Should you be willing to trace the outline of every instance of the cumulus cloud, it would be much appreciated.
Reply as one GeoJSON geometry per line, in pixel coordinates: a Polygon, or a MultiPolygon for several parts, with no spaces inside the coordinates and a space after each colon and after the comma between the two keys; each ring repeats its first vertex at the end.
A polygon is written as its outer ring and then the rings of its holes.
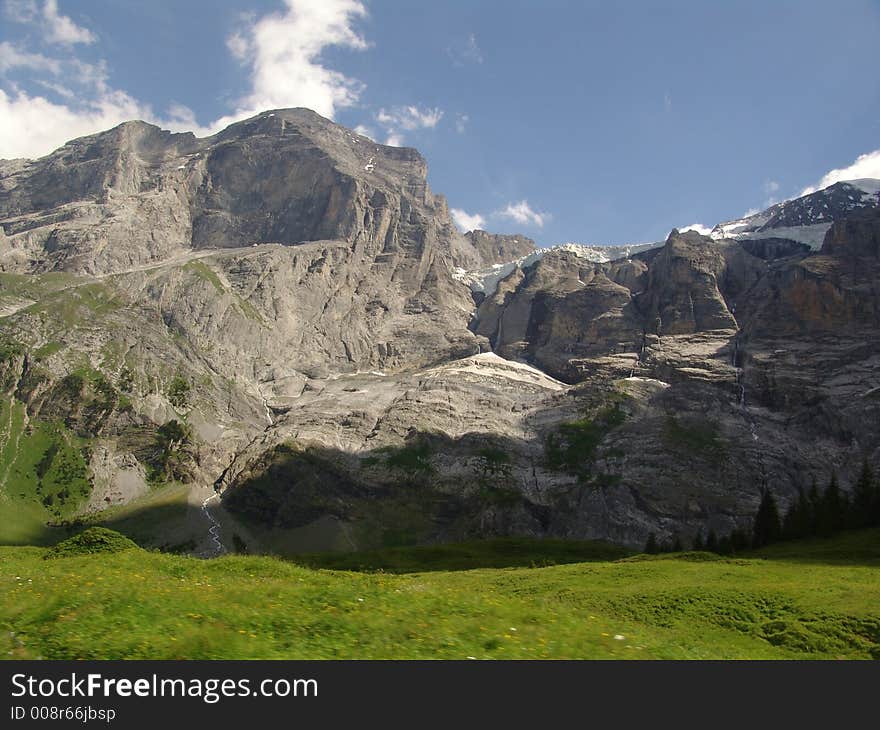
{"type": "Polygon", "coordinates": [[[0,88],[0,158],[23,157],[36,157],[55,149],[69,139],[90,134],[117,125],[125,120],[144,117],[144,107],[123,92],[112,92],[85,105],[70,106],[53,102],[42,96],[32,96],[20,90],[9,95],[0,88]]]}
{"type": "Polygon", "coordinates": [[[835,183],[843,181],[869,178],[880,179],[880,149],[860,155],[852,164],[846,167],[831,170],[814,185],[804,189],[798,196],[806,195],[827,187],[835,183]]]}
{"type": "Polygon", "coordinates": [[[362,136],[366,137],[372,141],[375,141],[376,135],[374,131],[370,127],[360,124],[355,126],[353,131],[362,136]]]}
{"type": "Polygon", "coordinates": [[[71,18],[60,13],[57,0],[45,0],[43,7],[42,15],[46,31],[46,42],[63,45],[86,44],[93,44],[97,39],[96,35],[87,29],[77,25],[71,18]]]}
{"type": "Polygon", "coordinates": [[[455,224],[462,232],[466,232],[484,228],[486,222],[484,217],[478,213],[470,214],[461,209],[451,208],[450,213],[455,224]]]}
{"type": "Polygon", "coordinates": [[[693,223],[689,225],[678,229],[681,233],[682,232],[694,231],[702,235],[706,236],[710,234],[712,230],[712,228],[699,223],[693,223]]]}
{"type": "Polygon", "coordinates": [[[332,118],[337,110],[357,103],[363,84],[325,66],[320,55],[331,46],[359,50],[369,46],[353,25],[367,13],[360,0],[284,0],[283,10],[258,17],[254,15],[241,16],[239,28],[226,41],[231,54],[250,71],[250,89],[235,105],[235,111],[201,127],[191,109],[177,103],[161,114],[123,90],[111,87],[105,62],[87,63],[76,57],[74,50],[77,45],[95,43],[97,36],[62,14],[57,1],[7,0],[3,6],[5,18],[27,25],[39,34],[49,56],[5,42],[0,49],[0,76],[12,70],[27,70],[32,76],[26,85],[20,81],[4,83],[0,91],[0,157],[36,157],[52,151],[71,138],[94,133],[131,119],[142,119],[174,131],[192,131],[200,137],[217,131],[233,122],[271,108],[303,106],[332,118]]]}
{"type": "Polygon", "coordinates": [[[364,87],[362,83],[324,65],[320,55],[330,46],[364,51],[370,45],[354,28],[355,21],[368,15],[365,6],[358,0],[284,0],[285,10],[256,18],[246,18],[241,27],[227,39],[227,47],[242,64],[250,68],[252,89],[239,101],[236,111],[212,125],[219,127],[267,109],[300,106],[307,107],[326,117],[333,118],[338,110],[355,105],[364,87]]]}
{"type": "Polygon", "coordinates": [[[456,130],[459,134],[463,134],[466,130],[467,123],[469,122],[469,115],[461,113],[456,116],[455,126],[456,130]]]}
{"type": "Polygon", "coordinates": [[[549,218],[548,214],[536,211],[532,209],[527,200],[523,200],[516,203],[510,203],[504,208],[493,214],[498,217],[511,220],[522,225],[533,225],[541,228],[549,218]]]}

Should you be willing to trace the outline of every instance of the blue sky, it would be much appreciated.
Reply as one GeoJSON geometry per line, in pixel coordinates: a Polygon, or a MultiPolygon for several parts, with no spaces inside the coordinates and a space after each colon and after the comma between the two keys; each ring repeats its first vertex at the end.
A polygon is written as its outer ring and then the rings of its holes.
{"type": "Polygon", "coordinates": [[[461,224],[530,235],[543,245],[567,241],[611,244],[662,239],[674,225],[713,224],[838,179],[880,176],[880,76],[876,50],[880,36],[880,2],[873,0],[726,2],[633,2],[344,0],[0,0],[0,157],[38,156],[67,140],[137,116],[175,130],[192,129],[202,135],[266,107],[307,106],[385,142],[415,146],[428,158],[431,188],[446,195],[461,224]]]}

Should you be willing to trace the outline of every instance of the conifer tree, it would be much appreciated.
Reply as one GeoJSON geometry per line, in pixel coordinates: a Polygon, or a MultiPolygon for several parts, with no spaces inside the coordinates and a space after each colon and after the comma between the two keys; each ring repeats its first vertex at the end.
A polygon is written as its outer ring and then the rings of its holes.
{"type": "Polygon", "coordinates": [[[648,554],[656,554],[660,552],[660,548],[657,541],[655,534],[651,532],[648,537],[645,547],[644,552],[648,554]]]}
{"type": "Polygon", "coordinates": [[[719,544],[717,536],[714,529],[710,529],[708,533],[705,545],[705,549],[710,552],[719,553],[719,544]]]}
{"type": "Polygon", "coordinates": [[[819,516],[822,506],[821,497],[819,493],[815,475],[811,476],[811,486],[807,500],[809,524],[809,528],[804,536],[813,536],[818,534],[819,526],[819,516]]]}
{"type": "Polygon", "coordinates": [[[782,539],[787,540],[797,539],[800,535],[798,533],[798,526],[797,526],[801,504],[801,497],[803,493],[799,488],[799,495],[798,499],[791,502],[783,518],[781,527],[782,533],[782,539]]]}
{"type": "Polygon", "coordinates": [[[693,540],[692,546],[692,550],[697,551],[703,551],[705,547],[705,543],[703,537],[702,530],[698,530],[693,540]]]}
{"type": "Polygon", "coordinates": [[[778,509],[775,499],[769,489],[765,489],[755,518],[753,529],[753,547],[759,547],[770,544],[779,540],[781,531],[778,509]]]}
{"type": "Polygon", "coordinates": [[[869,526],[873,523],[875,501],[877,497],[874,475],[869,462],[865,459],[859,476],[854,486],[850,513],[849,526],[857,528],[869,526]]]}
{"type": "Polygon", "coordinates": [[[744,530],[737,528],[730,533],[730,549],[733,554],[747,550],[750,546],[750,541],[748,535],[744,530]]]}
{"type": "Polygon", "coordinates": [[[820,500],[817,515],[817,531],[819,535],[828,536],[840,530],[843,526],[845,511],[845,501],[841,494],[837,479],[836,472],[832,472],[831,479],[820,500]]]}
{"type": "Polygon", "coordinates": [[[786,517],[789,522],[788,529],[784,531],[786,539],[799,539],[808,537],[812,534],[812,530],[814,519],[811,502],[806,495],[802,486],[798,486],[798,498],[796,502],[792,504],[786,517]]]}

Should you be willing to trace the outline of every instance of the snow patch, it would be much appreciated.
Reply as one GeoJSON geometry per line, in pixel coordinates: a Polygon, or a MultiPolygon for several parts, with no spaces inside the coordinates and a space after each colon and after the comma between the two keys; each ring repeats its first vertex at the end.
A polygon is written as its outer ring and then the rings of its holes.
{"type": "Polygon", "coordinates": [[[516,268],[524,269],[541,259],[549,253],[556,252],[572,253],[577,257],[593,263],[605,263],[624,258],[628,258],[635,253],[664,245],[660,243],[631,244],[615,246],[588,245],[569,242],[542,249],[537,249],[525,256],[513,261],[501,264],[495,264],[488,268],[475,271],[467,271],[458,267],[452,270],[452,277],[468,285],[473,292],[482,292],[488,297],[495,293],[499,283],[513,272],[516,268]]]}
{"type": "Polygon", "coordinates": [[[528,364],[503,358],[492,352],[487,352],[455,361],[435,368],[433,372],[442,373],[468,373],[490,377],[502,377],[508,380],[527,383],[551,390],[566,390],[568,386],[528,364]]]}
{"type": "Polygon", "coordinates": [[[748,231],[727,236],[736,240],[758,240],[772,238],[779,238],[791,240],[808,245],[813,250],[819,250],[824,240],[825,235],[831,226],[832,222],[803,226],[770,228],[758,231],[748,231]]]}
{"type": "Polygon", "coordinates": [[[867,195],[880,195],[880,180],[876,179],[865,178],[848,181],[845,183],[858,189],[867,195]]]}

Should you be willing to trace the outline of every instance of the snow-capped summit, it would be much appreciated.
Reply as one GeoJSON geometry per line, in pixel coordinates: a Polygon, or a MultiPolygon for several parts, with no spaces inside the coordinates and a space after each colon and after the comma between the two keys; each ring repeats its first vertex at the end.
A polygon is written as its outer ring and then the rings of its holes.
{"type": "Polygon", "coordinates": [[[880,205],[880,179],[860,179],[851,181],[839,182],[813,193],[776,204],[765,210],[745,217],[716,225],[710,234],[713,239],[731,238],[739,240],[755,240],[773,238],[789,239],[804,244],[817,251],[821,246],[826,232],[834,221],[853,211],[880,205]]]}
{"type": "Polygon", "coordinates": [[[495,292],[498,283],[517,268],[526,268],[551,253],[569,253],[591,262],[604,263],[623,258],[627,258],[641,251],[661,246],[663,242],[619,245],[612,246],[590,245],[569,242],[541,249],[537,249],[527,255],[513,261],[497,264],[479,271],[468,271],[459,268],[453,270],[453,276],[458,280],[468,284],[472,291],[484,293],[488,296],[495,292]]]}

